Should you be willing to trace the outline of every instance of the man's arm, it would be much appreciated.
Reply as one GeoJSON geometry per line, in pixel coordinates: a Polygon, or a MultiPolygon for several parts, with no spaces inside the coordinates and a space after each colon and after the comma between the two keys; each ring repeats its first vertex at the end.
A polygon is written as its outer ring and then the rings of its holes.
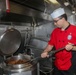
{"type": "Polygon", "coordinates": [[[44,51],[42,52],[48,52],[52,50],[53,46],[51,45],[47,45],[44,51]]]}
{"type": "Polygon", "coordinates": [[[52,50],[53,46],[51,45],[47,45],[47,46],[43,52],[42,52],[41,56],[42,58],[49,57],[48,52],[52,50]]]}

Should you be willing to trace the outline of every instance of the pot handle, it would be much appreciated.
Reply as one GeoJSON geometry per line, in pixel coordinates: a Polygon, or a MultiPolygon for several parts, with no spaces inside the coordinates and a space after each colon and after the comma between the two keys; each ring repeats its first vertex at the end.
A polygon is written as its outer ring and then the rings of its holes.
{"type": "Polygon", "coordinates": [[[54,53],[56,53],[63,50],[64,49],[66,48],[64,47],[60,48],[59,49],[54,51],[54,53]]]}

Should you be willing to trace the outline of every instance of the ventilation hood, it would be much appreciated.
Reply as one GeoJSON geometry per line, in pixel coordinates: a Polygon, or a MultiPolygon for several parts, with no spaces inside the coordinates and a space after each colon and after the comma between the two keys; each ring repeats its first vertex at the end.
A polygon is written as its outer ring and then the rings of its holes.
{"type": "Polygon", "coordinates": [[[1,3],[0,8],[0,14],[1,12],[0,16],[0,20],[3,22],[27,22],[28,23],[33,21],[38,22],[44,22],[42,21],[50,22],[52,20],[49,14],[51,13],[49,12],[45,12],[45,5],[44,0],[0,0],[0,5],[1,3]]]}

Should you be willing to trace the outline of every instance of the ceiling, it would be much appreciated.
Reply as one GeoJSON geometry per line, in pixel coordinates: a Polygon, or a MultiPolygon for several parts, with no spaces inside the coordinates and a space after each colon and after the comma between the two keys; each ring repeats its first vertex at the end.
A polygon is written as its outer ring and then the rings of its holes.
{"type": "MultiPolygon", "coordinates": [[[[13,22],[27,22],[28,23],[33,21],[34,22],[48,22],[52,20],[48,17],[50,17],[50,13],[55,9],[61,6],[67,7],[68,9],[72,11],[72,10],[76,11],[76,0],[55,0],[59,2],[57,3],[61,3],[59,4],[54,4],[49,1],[51,0],[9,0],[10,2],[10,13],[8,13],[0,19],[3,21],[6,21],[10,22],[8,21],[13,22]],[[68,2],[68,5],[63,4],[66,2],[68,2]],[[47,1],[49,2],[46,2],[47,1]]],[[[3,3],[5,0],[2,0],[3,3]]]]}
{"type": "MultiPolygon", "coordinates": [[[[57,8],[57,6],[52,4],[53,3],[49,3],[44,0],[9,0],[10,10],[10,12],[5,11],[6,13],[7,14],[3,13],[6,14],[2,16],[1,19],[2,21],[11,22],[25,22],[30,23],[31,22],[35,23],[38,22],[36,23],[43,22],[48,22],[52,21],[50,15],[51,11],[53,11],[53,9],[57,8]]],[[[2,2],[5,2],[5,0],[2,0],[2,2]]],[[[4,12],[4,9],[3,10],[4,12]]]]}
{"type": "MultiPolygon", "coordinates": [[[[6,9],[2,9],[3,5],[5,5],[4,3],[1,8],[3,11],[0,18],[2,20],[0,21],[13,22],[24,22],[29,23],[34,22],[32,23],[39,22],[43,22],[47,21],[47,22],[50,20],[45,17],[49,14],[45,13],[44,15],[45,5],[44,0],[9,0],[10,10],[10,12],[5,11],[8,9],[5,8],[6,6],[3,7],[6,9]]],[[[3,1],[3,3],[7,0],[1,0],[0,3],[2,3],[3,1]]]]}
{"type": "Polygon", "coordinates": [[[25,6],[27,6],[34,9],[41,11],[44,11],[45,7],[44,0],[9,0],[12,1],[16,2],[25,6]]]}
{"type": "Polygon", "coordinates": [[[75,11],[74,14],[76,11],[76,0],[57,0],[60,4],[66,7],[72,11],[75,11]]]}
{"type": "MultiPolygon", "coordinates": [[[[14,1],[20,3],[20,4],[29,6],[28,6],[36,9],[39,8],[39,10],[43,11],[45,9],[45,2],[46,0],[10,0],[10,1],[14,1]],[[41,7],[40,9],[39,7],[41,7]],[[42,9],[43,8],[43,9],[42,9]]],[[[60,4],[64,4],[64,2],[68,2],[70,6],[71,5],[71,6],[75,6],[76,7],[76,0],[55,0],[58,1],[60,4]]],[[[47,1],[51,1],[51,0],[47,0],[47,1]]]]}

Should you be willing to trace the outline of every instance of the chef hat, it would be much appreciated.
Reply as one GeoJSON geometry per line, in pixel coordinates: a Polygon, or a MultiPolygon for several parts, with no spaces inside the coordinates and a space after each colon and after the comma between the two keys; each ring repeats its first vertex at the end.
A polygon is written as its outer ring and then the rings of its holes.
{"type": "Polygon", "coordinates": [[[57,18],[62,15],[65,14],[64,8],[59,8],[55,10],[54,10],[51,15],[51,17],[54,18],[52,19],[57,18]]]}

